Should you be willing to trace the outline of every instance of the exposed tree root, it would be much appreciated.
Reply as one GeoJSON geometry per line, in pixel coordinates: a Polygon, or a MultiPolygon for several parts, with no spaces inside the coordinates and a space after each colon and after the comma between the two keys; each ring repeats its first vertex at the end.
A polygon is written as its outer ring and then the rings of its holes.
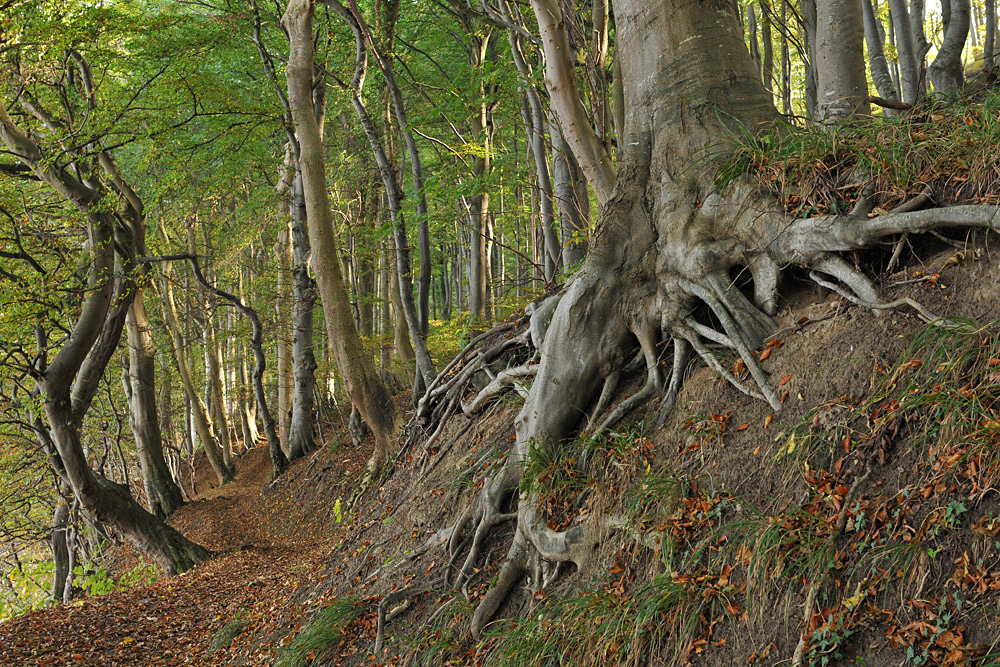
{"type": "MultiPolygon", "coordinates": [[[[954,227],[993,227],[1000,222],[997,206],[962,206],[940,209],[910,210],[929,203],[928,192],[893,212],[870,218],[863,209],[859,214],[797,219],[766,211],[770,204],[738,189],[723,196],[713,195],[695,210],[675,214],[687,224],[656,227],[663,236],[615,238],[613,228],[594,246],[591,256],[564,291],[526,309],[525,317],[506,329],[517,332],[496,343],[496,335],[480,337],[432,383],[420,407],[420,419],[433,427],[432,442],[438,438],[446,421],[459,410],[471,418],[521,379],[536,376],[516,423],[516,442],[501,464],[484,475],[482,487],[455,522],[447,538],[447,584],[463,591],[481,559],[490,534],[500,524],[516,518],[515,532],[502,568],[472,616],[472,633],[478,637],[519,582],[532,578],[536,586],[548,585],[558,574],[560,562],[584,566],[597,550],[607,525],[592,518],[576,522],[560,532],[549,528],[541,515],[538,492],[518,491],[532,445],[562,441],[582,431],[591,436],[607,431],[634,409],[659,395],[659,424],[674,407],[693,353],[742,393],[765,401],[777,412],[782,405],[755,353],[774,332],[781,270],[793,265],[807,269],[812,280],[861,307],[879,310],[909,306],[924,320],[941,322],[934,313],[908,297],[884,303],[874,282],[838,254],[871,246],[888,237],[954,227]],[[627,362],[637,347],[647,375],[642,389],[614,406],[616,396],[627,375],[627,362]],[[749,299],[731,282],[730,271],[748,268],[753,280],[753,299],[749,299]],[[720,352],[741,360],[750,377],[742,382],[719,357],[720,352]],[[491,378],[469,398],[471,382],[477,375],[491,378]],[[648,248],[645,254],[628,249],[629,243],[648,248]],[[744,201],[759,201],[755,210],[744,201]],[[529,363],[539,353],[540,363],[529,363]]],[[[606,219],[637,216],[626,190],[603,211],[606,219]]],[[[483,458],[472,469],[481,470],[483,458]]]]}

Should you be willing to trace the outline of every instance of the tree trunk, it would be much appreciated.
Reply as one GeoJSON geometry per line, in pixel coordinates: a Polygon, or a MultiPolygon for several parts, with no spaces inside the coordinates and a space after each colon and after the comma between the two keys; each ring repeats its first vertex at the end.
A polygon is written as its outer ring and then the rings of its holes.
{"type": "Polygon", "coordinates": [[[206,401],[217,438],[223,464],[227,468],[232,468],[232,436],[227,406],[223,390],[222,373],[222,364],[219,347],[219,343],[214,322],[212,306],[206,302],[206,307],[204,311],[205,322],[203,332],[204,351],[206,364],[206,401]]]}
{"type": "MultiPolygon", "coordinates": [[[[79,170],[70,171],[43,158],[42,148],[9,117],[6,103],[0,103],[0,139],[17,159],[79,211],[86,219],[86,284],[73,327],[51,363],[46,363],[48,346],[41,326],[35,331],[40,347],[30,370],[48,422],[48,428],[37,428],[38,434],[58,456],[62,475],[82,509],[93,522],[110,525],[123,534],[138,550],[156,562],[168,575],[183,571],[208,558],[207,551],[140,506],[129,495],[127,489],[111,483],[90,468],[79,432],[109,363],[119,347],[128,312],[137,289],[136,253],[145,234],[145,215],[142,200],[123,177],[112,157],[104,151],[88,154],[88,161],[96,171],[79,180],[79,170]]],[[[70,52],[69,57],[79,63],[84,85],[93,89],[89,67],[79,54],[70,52]]]]}
{"type": "Polygon", "coordinates": [[[800,0],[799,20],[801,24],[803,40],[803,51],[806,59],[805,68],[805,100],[807,116],[814,119],[816,115],[817,99],[817,77],[814,53],[817,35],[817,13],[816,0],[800,0]]]}
{"type": "MultiPolygon", "coordinates": [[[[910,0],[909,18],[910,24],[910,32],[912,36],[917,70],[917,87],[914,93],[914,100],[921,100],[927,93],[927,72],[926,57],[930,49],[930,45],[927,40],[924,26],[925,22],[925,0],[910,0]]],[[[904,95],[904,101],[909,101],[909,95],[904,95]]]]}
{"type": "MultiPolygon", "coordinates": [[[[309,272],[310,249],[307,217],[302,186],[301,170],[297,169],[293,184],[290,209],[292,222],[292,290],[294,297],[292,317],[292,365],[293,393],[291,401],[291,412],[286,439],[281,440],[289,460],[295,460],[313,449],[315,371],[317,367],[313,349],[313,314],[317,296],[314,281],[309,272]]],[[[324,116],[323,107],[315,106],[317,122],[324,116]]]]}
{"type": "Polygon", "coordinates": [[[69,504],[64,497],[59,496],[53,516],[50,537],[50,546],[52,551],[54,567],[52,585],[49,596],[51,601],[58,604],[66,601],[66,593],[72,580],[71,547],[67,538],[69,517],[70,519],[69,504]]]}
{"type": "MultiPolygon", "coordinates": [[[[292,275],[291,271],[293,251],[291,244],[291,204],[283,199],[279,205],[279,217],[283,222],[274,248],[279,260],[276,308],[277,368],[277,418],[282,446],[286,454],[291,413],[293,385],[292,347],[289,342],[287,323],[291,321],[291,309],[287,306],[292,302],[291,291],[292,275]]],[[[290,195],[294,181],[294,176],[288,176],[287,191],[290,195]]],[[[289,150],[287,160],[294,162],[289,150]]],[[[290,165],[286,167],[294,174],[294,168],[290,165]]]]}
{"type": "MultiPolygon", "coordinates": [[[[559,207],[559,215],[561,228],[561,258],[558,262],[566,272],[573,271],[586,254],[590,211],[590,201],[586,178],[568,144],[563,140],[557,119],[553,118],[550,124],[550,132],[553,148],[554,195],[559,207]]],[[[558,236],[553,233],[553,240],[558,245],[558,236]]]]}
{"type": "Polygon", "coordinates": [[[888,0],[893,33],[898,56],[903,101],[909,104],[913,104],[923,96],[920,81],[922,56],[913,29],[915,18],[911,17],[906,5],[906,0],[888,0]]]}
{"type": "Polygon", "coordinates": [[[155,347],[152,336],[151,327],[144,303],[144,288],[138,286],[126,322],[129,351],[128,372],[130,415],[130,423],[135,439],[138,459],[144,487],[151,512],[160,517],[168,517],[183,503],[181,491],[174,482],[164,458],[162,437],[158,415],[155,379],[155,347]]]}
{"type": "Polygon", "coordinates": [[[356,406],[375,435],[376,447],[369,464],[369,473],[374,476],[387,460],[390,449],[395,446],[401,426],[401,414],[366,353],[355,330],[346,288],[340,269],[339,255],[333,233],[333,222],[327,188],[323,145],[313,106],[312,89],[314,66],[312,24],[315,5],[313,0],[290,0],[282,20],[289,34],[290,50],[286,72],[291,110],[301,151],[300,155],[310,240],[313,251],[313,262],[324,311],[327,332],[351,401],[356,406]]]}
{"type": "MultiPolygon", "coordinates": [[[[892,101],[899,101],[899,99],[888,68],[888,63],[884,53],[884,46],[871,0],[862,0],[862,9],[864,13],[864,22],[865,40],[868,50],[870,71],[877,91],[882,98],[892,101]]],[[[883,112],[889,116],[894,113],[892,109],[887,109],[883,112]]]]}
{"type": "Polygon", "coordinates": [[[761,67],[762,71],[762,81],[765,89],[773,92],[774,66],[774,59],[772,35],[772,28],[771,17],[766,9],[762,14],[761,29],[763,46],[761,67]]]}
{"type": "Polygon", "coordinates": [[[233,471],[224,461],[223,454],[216,436],[208,408],[195,383],[185,343],[182,335],[170,278],[171,269],[170,262],[165,262],[163,269],[163,278],[161,282],[161,296],[164,318],[169,332],[175,359],[183,387],[190,402],[193,422],[199,440],[204,448],[209,462],[221,485],[233,480],[233,471]]]}
{"type": "Polygon", "coordinates": [[[817,41],[815,55],[818,91],[817,119],[823,121],[842,121],[861,115],[870,115],[863,46],[865,34],[862,13],[862,3],[866,0],[820,0],[817,4],[817,41]]]}
{"type": "Polygon", "coordinates": [[[942,14],[944,18],[944,32],[943,41],[935,59],[928,69],[928,76],[936,94],[949,94],[959,92],[964,85],[964,70],[962,55],[969,31],[971,14],[971,0],[942,0],[942,14]]]}
{"type": "MultiPolygon", "coordinates": [[[[481,83],[478,92],[479,103],[472,116],[472,134],[475,139],[482,142],[482,147],[474,157],[472,171],[474,181],[479,192],[469,197],[469,213],[471,240],[469,274],[469,318],[483,318],[488,316],[487,303],[488,281],[486,243],[488,231],[489,207],[489,195],[481,184],[483,176],[490,169],[490,134],[484,88],[481,83]]],[[[470,52],[470,67],[474,71],[480,68],[485,61],[489,38],[473,38],[470,52]]]]}
{"type": "Polygon", "coordinates": [[[996,29],[997,25],[996,14],[996,0],[984,0],[985,4],[985,22],[984,55],[983,70],[991,70],[995,67],[996,43],[996,29]]]}

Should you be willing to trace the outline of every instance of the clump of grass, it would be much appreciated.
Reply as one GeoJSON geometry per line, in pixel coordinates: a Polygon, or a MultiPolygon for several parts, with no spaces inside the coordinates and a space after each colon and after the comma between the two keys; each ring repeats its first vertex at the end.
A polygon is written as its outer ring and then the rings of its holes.
{"type": "Polygon", "coordinates": [[[452,596],[448,601],[444,602],[432,616],[424,627],[414,636],[399,638],[405,646],[403,653],[413,667],[437,667],[441,665],[455,665],[466,664],[465,658],[470,651],[466,650],[471,642],[469,629],[474,609],[472,602],[460,596],[452,596]]]}
{"type": "Polygon", "coordinates": [[[864,192],[872,193],[878,206],[888,210],[919,193],[927,185],[937,201],[1000,203],[997,186],[1000,181],[1000,164],[993,148],[1000,140],[1000,93],[991,92],[978,99],[936,100],[894,117],[876,117],[830,128],[780,123],[761,136],[744,130],[733,135],[738,150],[722,165],[718,179],[720,186],[740,176],[749,176],[776,195],[789,213],[803,217],[824,213],[845,213],[864,192]]]}
{"type": "Polygon", "coordinates": [[[277,667],[305,667],[329,650],[340,644],[345,629],[362,615],[364,608],[360,601],[354,598],[345,598],[337,600],[320,610],[284,650],[277,663],[277,667]]]}
{"type": "Polygon", "coordinates": [[[627,593],[614,582],[586,590],[575,596],[544,603],[538,612],[512,620],[490,633],[483,650],[484,664],[508,667],[538,667],[649,664],[681,663],[701,645],[707,645],[713,625],[727,613],[728,597],[733,591],[727,573],[721,576],[660,574],[633,592],[627,593]]]}
{"type": "Polygon", "coordinates": [[[212,654],[218,651],[222,648],[230,645],[235,638],[241,634],[248,627],[248,623],[242,611],[237,614],[235,618],[227,622],[216,632],[209,645],[209,650],[212,654]]]}

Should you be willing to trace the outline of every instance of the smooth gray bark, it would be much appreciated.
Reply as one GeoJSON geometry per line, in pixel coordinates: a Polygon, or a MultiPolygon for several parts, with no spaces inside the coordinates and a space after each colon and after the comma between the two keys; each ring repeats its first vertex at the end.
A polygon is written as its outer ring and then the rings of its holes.
{"type": "Polygon", "coordinates": [[[996,60],[996,29],[997,25],[996,14],[996,0],[984,0],[985,8],[985,18],[984,55],[984,61],[983,66],[984,70],[991,70],[995,66],[996,60]]]}
{"type": "Polygon", "coordinates": [[[559,216],[561,231],[561,257],[560,264],[565,272],[575,269],[586,253],[588,244],[587,239],[589,225],[590,203],[586,177],[572,153],[571,148],[563,139],[556,119],[552,118],[549,126],[553,147],[553,157],[554,195],[559,208],[559,216]]]}
{"type": "Polygon", "coordinates": [[[942,0],[942,14],[944,19],[944,32],[943,41],[934,60],[928,68],[928,76],[936,94],[948,94],[960,91],[964,84],[964,70],[962,55],[969,33],[971,17],[971,0],[942,0]]]}
{"type": "Polygon", "coordinates": [[[181,492],[175,483],[164,458],[163,441],[157,407],[155,376],[155,347],[151,331],[151,327],[144,303],[144,289],[137,287],[137,292],[128,313],[126,322],[129,357],[127,374],[129,391],[130,425],[135,438],[139,465],[150,511],[157,516],[168,517],[184,502],[181,492]]]}
{"type": "Polygon", "coordinates": [[[817,119],[823,121],[841,121],[859,115],[870,115],[863,49],[864,37],[864,24],[862,16],[862,0],[818,0],[817,5],[817,40],[815,54],[818,90],[817,103],[817,119]]]}
{"type": "MultiPolygon", "coordinates": [[[[867,46],[869,65],[873,82],[880,97],[890,101],[900,101],[897,92],[888,68],[888,63],[884,51],[883,40],[871,0],[862,0],[862,8],[864,15],[865,42],[867,46]]],[[[893,110],[885,109],[885,115],[892,115],[893,110]]]]}

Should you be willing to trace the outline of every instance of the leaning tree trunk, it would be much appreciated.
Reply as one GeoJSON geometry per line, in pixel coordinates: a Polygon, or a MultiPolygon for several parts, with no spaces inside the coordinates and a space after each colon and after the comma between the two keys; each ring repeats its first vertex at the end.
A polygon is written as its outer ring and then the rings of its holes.
{"type": "Polygon", "coordinates": [[[332,214],[327,189],[323,143],[314,112],[312,92],[314,65],[312,24],[315,7],[315,0],[290,0],[282,20],[289,34],[290,50],[286,73],[291,111],[300,145],[300,158],[314,268],[324,311],[327,333],[350,398],[374,433],[376,446],[368,467],[370,475],[374,475],[387,460],[390,449],[395,446],[402,424],[401,414],[368,355],[363,348],[355,328],[347,291],[340,268],[339,254],[333,232],[332,214]]]}
{"type": "Polygon", "coordinates": [[[950,6],[950,13],[946,15],[943,42],[934,60],[928,69],[928,76],[936,94],[948,94],[960,91],[964,84],[964,70],[962,55],[969,31],[971,19],[971,0],[943,0],[942,5],[943,10],[950,6]]]}
{"type": "MultiPolygon", "coordinates": [[[[893,80],[889,72],[888,63],[884,51],[884,44],[877,17],[875,15],[872,0],[862,0],[862,9],[864,13],[864,24],[865,40],[869,56],[868,60],[873,82],[879,95],[886,100],[898,103],[899,99],[893,80]]],[[[894,110],[886,108],[885,115],[893,115],[894,110]]]]}

